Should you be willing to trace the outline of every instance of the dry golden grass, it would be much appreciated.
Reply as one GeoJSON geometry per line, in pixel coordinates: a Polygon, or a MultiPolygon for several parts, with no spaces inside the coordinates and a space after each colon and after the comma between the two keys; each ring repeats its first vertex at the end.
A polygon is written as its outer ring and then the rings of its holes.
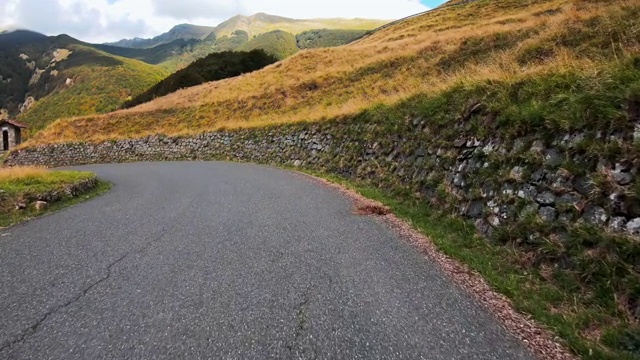
{"type": "Polygon", "coordinates": [[[44,168],[36,167],[13,167],[11,168],[0,168],[0,182],[12,181],[21,180],[29,178],[38,178],[47,176],[50,171],[44,168]]]}
{"type": "Polygon", "coordinates": [[[523,76],[568,70],[593,71],[614,60],[637,54],[640,47],[638,26],[628,26],[629,14],[640,10],[640,0],[601,1],[593,0],[481,0],[472,3],[442,8],[383,30],[347,46],[304,51],[293,57],[255,73],[182,90],[138,107],[99,116],[83,117],[58,121],[36,136],[27,144],[72,141],[99,141],[118,138],[134,138],[154,134],[173,135],[305,121],[319,121],[356,113],[379,103],[390,104],[420,93],[434,94],[458,83],[511,79],[523,76]]]}
{"type": "MultiPolygon", "coordinates": [[[[87,172],[69,171],[50,171],[44,168],[30,167],[16,167],[12,168],[0,168],[0,188],[2,192],[0,199],[0,228],[2,228],[33,217],[43,213],[41,207],[36,207],[36,201],[40,199],[42,194],[56,192],[59,196],[52,200],[50,210],[70,205],[87,199],[86,196],[76,197],[68,191],[69,187],[80,182],[95,179],[95,174],[87,172]],[[23,208],[19,212],[17,208],[23,208]]],[[[94,190],[93,195],[97,195],[99,191],[105,191],[109,186],[105,184],[99,184],[98,190],[94,190]]]]}

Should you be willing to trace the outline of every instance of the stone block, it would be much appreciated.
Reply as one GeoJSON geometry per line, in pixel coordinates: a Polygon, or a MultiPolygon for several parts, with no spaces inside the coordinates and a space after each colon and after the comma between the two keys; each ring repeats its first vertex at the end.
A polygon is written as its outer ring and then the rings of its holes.
{"type": "Polygon", "coordinates": [[[556,221],[558,214],[556,209],[552,207],[541,207],[539,211],[539,215],[541,219],[545,222],[550,223],[556,221]]]}

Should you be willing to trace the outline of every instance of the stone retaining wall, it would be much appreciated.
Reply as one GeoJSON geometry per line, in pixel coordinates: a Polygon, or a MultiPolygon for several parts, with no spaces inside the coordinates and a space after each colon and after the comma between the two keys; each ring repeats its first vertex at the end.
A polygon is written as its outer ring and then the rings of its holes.
{"type": "Polygon", "coordinates": [[[60,201],[65,198],[70,198],[77,197],[90,192],[96,188],[98,184],[97,176],[96,178],[95,176],[88,179],[82,180],[76,183],[71,184],[64,187],[60,190],[56,190],[40,194],[35,194],[28,196],[25,200],[29,202],[43,201],[49,203],[54,203],[60,201]]]}
{"type": "Polygon", "coordinates": [[[532,136],[510,139],[497,137],[480,138],[465,130],[463,124],[470,116],[484,116],[476,107],[465,110],[455,126],[462,128],[455,139],[438,137],[437,129],[431,129],[428,120],[418,116],[398,124],[361,118],[321,123],[288,125],[268,128],[217,132],[188,137],[168,137],[154,136],[141,139],[109,141],[97,144],[87,143],[69,143],[27,148],[12,152],[6,161],[7,165],[35,165],[58,166],[98,163],[179,160],[225,160],[308,167],[363,181],[392,191],[408,193],[417,200],[432,204],[444,210],[473,220],[479,232],[488,235],[500,226],[537,217],[540,222],[551,224],[589,224],[604,230],[635,236],[640,235],[640,208],[638,172],[638,159],[618,158],[594,158],[581,150],[587,142],[611,143],[625,148],[636,146],[640,138],[638,131],[623,134],[591,133],[556,134],[553,139],[532,136]]]}

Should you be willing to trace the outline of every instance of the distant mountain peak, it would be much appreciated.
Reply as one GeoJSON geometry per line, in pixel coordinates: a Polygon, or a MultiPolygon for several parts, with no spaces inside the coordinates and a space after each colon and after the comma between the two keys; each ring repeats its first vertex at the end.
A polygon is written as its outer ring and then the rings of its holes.
{"type": "Polygon", "coordinates": [[[152,48],[161,45],[168,44],[176,40],[202,40],[208,37],[215,29],[214,27],[186,24],[180,24],[175,26],[165,33],[150,39],[145,39],[137,37],[132,39],[125,39],[115,42],[105,44],[107,45],[132,48],[152,48]]]}
{"type": "Polygon", "coordinates": [[[6,30],[0,31],[0,34],[4,35],[13,34],[30,34],[35,36],[46,37],[48,37],[46,35],[33,31],[25,29],[12,29],[10,30],[6,30]]]}
{"type": "Polygon", "coordinates": [[[24,44],[42,41],[49,38],[45,35],[37,32],[26,30],[19,29],[17,30],[6,30],[0,34],[0,47],[9,46],[16,46],[24,44]]]}
{"type": "Polygon", "coordinates": [[[295,35],[304,31],[315,29],[370,30],[386,23],[388,21],[378,20],[354,19],[296,19],[259,12],[252,15],[236,15],[214,27],[185,24],[177,25],[167,32],[151,39],[124,39],[107,45],[130,48],[150,48],[160,45],[167,44],[179,39],[186,40],[205,40],[214,37],[230,36],[237,31],[244,31],[251,37],[277,30],[282,30],[295,35]]]}
{"type": "Polygon", "coordinates": [[[255,21],[278,22],[297,21],[301,21],[295,19],[279,16],[267,14],[267,13],[260,12],[255,14],[248,17],[250,19],[255,21]]]}
{"type": "Polygon", "coordinates": [[[305,21],[281,16],[273,15],[262,12],[251,15],[237,15],[218,25],[218,27],[227,23],[232,23],[236,21],[241,21],[251,23],[255,22],[276,23],[283,23],[305,21]]]}

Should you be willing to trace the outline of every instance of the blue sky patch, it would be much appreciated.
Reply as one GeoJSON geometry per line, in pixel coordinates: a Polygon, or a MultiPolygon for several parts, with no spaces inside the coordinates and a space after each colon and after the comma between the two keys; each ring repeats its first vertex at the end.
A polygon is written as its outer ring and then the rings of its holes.
{"type": "Polygon", "coordinates": [[[445,2],[447,0],[421,0],[421,3],[429,7],[433,8],[438,6],[445,2]]]}

